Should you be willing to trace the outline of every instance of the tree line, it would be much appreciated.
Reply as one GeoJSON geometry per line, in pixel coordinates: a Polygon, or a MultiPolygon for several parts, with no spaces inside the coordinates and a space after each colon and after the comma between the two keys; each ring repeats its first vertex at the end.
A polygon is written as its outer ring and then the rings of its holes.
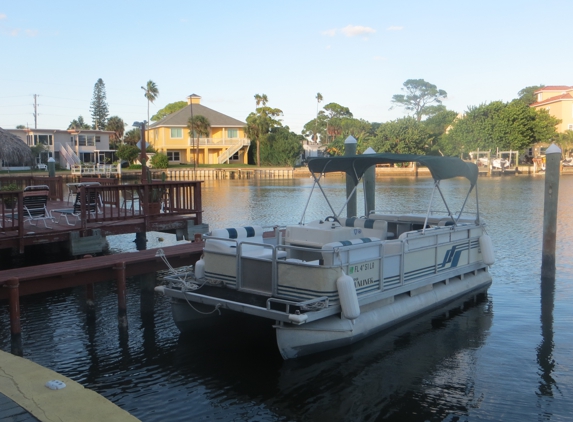
{"type": "MultiPolygon", "coordinates": [[[[249,152],[249,162],[259,165],[294,165],[303,152],[303,142],[307,140],[324,146],[329,155],[340,155],[344,153],[344,140],[351,135],[358,141],[357,152],[361,153],[369,147],[378,152],[388,152],[456,156],[465,154],[478,149],[482,151],[509,150],[524,151],[535,143],[557,141],[565,151],[573,146],[573,130],[558,135],[555,127],[560,121],[552,116],[545,110],[536,110],[528,106],[535,101],[534,92],[544,85],[529,86],[519,91],[517,98],[509,102],[495,101],[469,107],[463,115],[448,109],[442,104],[448,93],[423,79],[409,79],[404,82],[401,93],[392,96],[392,108],[403,108],[408,116],[382,123],[368,121],[355,117],[348,107],[332,102],[320,107],[324,99],[321,93],[316,94],[317,111],[315,117],[304,125],[301,134],[297,134],[282,124],[283,113],[281,109],[269,106],[269,100],[266,94],[254,94],[255,110],[246,117],[245,135],[253,142],[249,152]]],[[[81,116],[71,122],[69,128],[82,129],[93,129],[102,128],[114,132],[111,141],[112,147],[120,149],[117,156],[137,156],[132,149],[128,155],[123,152],[129,148],[120,144],[132,146],[140,139],[139,127],[124,133],[125,124],[119,116],[108,116],[104,82],[99,78],[95,85],[90,109],[92,113],[92,126],[86,124],[81,116]]],[[[148,102],[148,119],[156,122],[186,106],[185,100],[168,104],[149,118],[149,105],[155,101],[159,95],[157,85],[151,80],[141,87],[148,102]]],[[[194,138],[209,137],[211,123],[203,116],[197,115],[190,118],[188,124],[189,135],[195,147],[195,164],[199,154],[199,142],[194,138]]]]}

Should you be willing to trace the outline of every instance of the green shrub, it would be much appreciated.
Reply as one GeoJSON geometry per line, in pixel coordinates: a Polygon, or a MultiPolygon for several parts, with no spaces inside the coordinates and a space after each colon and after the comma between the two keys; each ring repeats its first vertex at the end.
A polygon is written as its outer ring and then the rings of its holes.
{"type": "Polygon", "coordinates": [[[168,167],[168,157],[164,154],[160,153],[156,153],[151,159],[151,165],[155,168],[163,168],[163,169],[168,167]]]}

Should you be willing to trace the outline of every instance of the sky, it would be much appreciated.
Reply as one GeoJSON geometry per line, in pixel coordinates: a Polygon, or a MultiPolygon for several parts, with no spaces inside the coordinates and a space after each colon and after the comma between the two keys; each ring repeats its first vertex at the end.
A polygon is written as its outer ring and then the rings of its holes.
{"type": "Polygon", "coordinates": [[[0,127],[9,129],[21,124],[34,128],[34,94],[38,104],[38,128],[64,129],[80,115],[91,124],[90,104],[95,84],[100,77],[105,84],[110,116],[117,115],[129,124],[147,119],[147,101],[141,88],[150,79],[158,85],[159,97],[150,106],[150,116],[171,102],[181,101],[191,94],[201,95],[201,104],[242,121],[255,109],[254,94],[267,94],[269,106],[283,110],[282,122],[297,134],[317,113],[316,93],[324,97],[320,107],[332,102],[348,107],[355,117],[372,122],[387,122],[407,115],[403,109],[392,107],[392,95],[399,94],[407,79],[424,79],[449,93],[443,105],[460,113],[478,104],[515,99],[522,88],[533,85],[573,85],[573,55],[570,51],[573,37],[568,17],[573,15],[573,1],[490,0],[472,1],[413,0],[337,1],[268,1],[122,0],[90,2],[53,0],[0,1],[0,127]]]}

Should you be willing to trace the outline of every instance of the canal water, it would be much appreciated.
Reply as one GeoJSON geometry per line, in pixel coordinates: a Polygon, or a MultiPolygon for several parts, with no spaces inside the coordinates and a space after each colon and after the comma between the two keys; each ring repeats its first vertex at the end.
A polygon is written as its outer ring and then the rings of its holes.
{"type": "MultiPolygon", "coordinates": [[[[67,376],[102,395],[144,421],[518,421],[573,420],[573,229],[573,177],[561,177],[557,247],[557,271],[555,281],[542,285],[540,277],[544,178],[520,176],[479,179],[480,206],[495,246],[497,260],[491,271],[494,281],[486,298],[474,304],[466,304],[449,312],[423,318],[342,349],[290,361],[283,361],[277,350],[272,330],[248,318],[236,318],[230,326],[215,329],[199,329],[181,336],[172,321],[168,301],[155,295],[155,313],[141,315],[140,296],[135,281],[128,282],[128,332],[120,332],[117,326],[117,298],[113,282],[96,285],[97,308],[94,317],[86,317],[82,288],[23,298],[21,309],[25,357],[67,376]]],[[[312,184],[310,179],[252,180],[207,181],[203,187],[204,220],[214,227],[229,227],[257,221],[267,224],[299,223],[312,184]]],[[[425,210],[432,186],[431,179],[380,179],[376,209],[390,211],[425,210]]],[[[0,306],[0,349],[10,352],[9,319],[6,305],[0,306]]],[[[461,180],[443,182],[444,193],[463,201],[466,184],[461,180]]],[[[321,200],[310,201],[306,221],[332,214],[321,200]]],[[[132,236],[119,236],[109,239],[112,251],[135,250],[132,236]]],[[[149,248],[175,243],[172,236],[150,232],[149,248]]],[[[325,185],[328,193],[344,193],[344,180],[330,177],[325,185]]],[[[336,212],[343,203],[335,200],[336,212]]]]}

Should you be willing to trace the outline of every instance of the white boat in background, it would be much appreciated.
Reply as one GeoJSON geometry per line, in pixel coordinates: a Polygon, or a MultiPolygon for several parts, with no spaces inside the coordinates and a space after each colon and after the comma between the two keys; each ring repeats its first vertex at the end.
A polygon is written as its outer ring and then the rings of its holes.
{"type": "Polygon", "coordinates": [[[496,158],[492,160],[492,168],[497,169],[504,169],[509,168],[510,164],[510,161],[506,159],[502,158],[496,158]]]}
{"type": "Polygon", "coordinates": [[[347,157],[316,158],[309,161],[308,166],[315,181],[310,196],[319,190],[325,197],[329,215],[320,220],[304,222],[304,212],[300,224],[283,227],[277,226],[267,231],[258,225],[213,230],[206,236],[203,257],[195,264],[194,272],[167,276],[169,284],[155,289],[171,298],[174,321],[181,331],[203,323],[224,322],[224,314],[245,313],[270,320],[275,328],[278,347],[283,358],[288,359],[347,345],[400,322],[463,298],[470,298],[486,292],[492,281],[488,268],[494,261],[492,244],[479,213],[477,190],[478,167],[457,158],[391,154],[373,154],[347,157]],[[341,212],[335,212],[320,183],[325,172],[344,172],[358,185],[365,171],[376,164],[417,162],[428,167],[435,181],[427,213],[391,213],[373,212],[362,218],[341,218],[341,212]],[[467,195],[459,212],[451,212],[440,186],[441,180],[464,176],[469,182],[467,195]],[[462,215],[472,192],[475,192],[476,213],[467,217],[462,215]],[[431,210],[436,191],[443,200],[446,210],[438,214],[431,210]]]}

